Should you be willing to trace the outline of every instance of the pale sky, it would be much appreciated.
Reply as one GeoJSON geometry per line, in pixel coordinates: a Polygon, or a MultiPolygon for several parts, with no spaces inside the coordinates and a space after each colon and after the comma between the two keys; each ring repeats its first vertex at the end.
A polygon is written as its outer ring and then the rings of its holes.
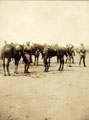
{"type": "Polygon", "coordinates": [[[77,46],[81,44],[79,43],[84,43],[85,45],[89,45],[89,2],[87,1],[47,1],[21,1],[0,1],[0,46],[1,48],[4,43],[4,39],[5,40],[9,43],[12,42],[24,44],[27,40],[28,41],[35,43],[38,43],[45,44],[43,43],[52,44],[58,43],[60,45],[66,45],[68,42],[77,46]]]}

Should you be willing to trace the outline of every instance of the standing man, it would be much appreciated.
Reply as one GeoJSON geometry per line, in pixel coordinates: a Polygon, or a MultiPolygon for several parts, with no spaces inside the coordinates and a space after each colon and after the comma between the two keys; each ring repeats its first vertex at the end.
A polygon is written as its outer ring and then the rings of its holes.
{"type": "Polygon", "coordinates": [[[81,66],[81,62],[83,59],[83,63],[84,67],[86,67],[85,60],[86,55],[86,51],[84,47],[84,44],[82,43],[79,51],[80,57],[79,66],[81,66]]]}
{"type": "Polygon", "coordinates": [[[32,56],[30,43],[29,41],[27,42],[26,43],[24,46],[25,55],[26,54],[30,55],[29,56],[29,63],[32,63],[32,56]]]}

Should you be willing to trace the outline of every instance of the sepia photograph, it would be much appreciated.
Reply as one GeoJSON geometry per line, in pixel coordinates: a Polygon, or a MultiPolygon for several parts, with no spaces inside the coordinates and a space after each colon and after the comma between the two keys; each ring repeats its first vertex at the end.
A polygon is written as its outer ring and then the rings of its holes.
{"type": "Polygon", "coordinates": [[[41,1],[33,0],[35,1],[25,0],[14,1],[8,0],[1,0],[0,3],[0,120],[89,120],[89,1],[76,1],[68,0],[60,1],[46,0],[41,1]]]}

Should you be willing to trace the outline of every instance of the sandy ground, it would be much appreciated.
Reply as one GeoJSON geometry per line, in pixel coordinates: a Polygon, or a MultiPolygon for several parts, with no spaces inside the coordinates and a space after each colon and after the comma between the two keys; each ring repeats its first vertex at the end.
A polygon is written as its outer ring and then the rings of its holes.
{"type": "Polygon", "coordinates": [[[78,64],[79,58],[77,54],[75,57],[75,64],[72,64],[72,67],[67,67],[66,63],[63,72],[61,72],[57,71],[59,66],[56,62],[56,59],[54,58],[50,61],[52,61],[51,66],[49,72],[44,73],[44,68],[42,64],[42,60],[40,60],[40,64],[39,66],[35,66],[31,65],[30,68],[30,73],[28,74],[24,74],[23,71],[23,64],[19,64],[19,74],[17,75],[13,75],[14,67],[13,63],[11,63],[10,69],[12,76],[3,76],[2,61],[0,61],[0,112],[0,120],[89,120],[89,54],[87,54],[86,62],[87,66],[85,69],[83,66],[79,67],[78,64]]]}

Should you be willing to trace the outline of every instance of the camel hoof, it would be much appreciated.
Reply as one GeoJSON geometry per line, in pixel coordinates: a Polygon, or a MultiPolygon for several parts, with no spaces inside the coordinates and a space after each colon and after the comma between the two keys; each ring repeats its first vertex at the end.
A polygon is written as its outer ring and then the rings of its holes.
{"type": "Polygon", "coordinates": [[[69,67],[72,67],[70,64],[69,67]]]}
{"type": "Polygon", "coordinates": [[[46,68],[45,67],[44,72],[46,72],[46,68]]]}
{"type": "Polygon", "coordinates": [[[3,75],[6,76],[6,73],[3,75]]]}
{"type": "Polygon", "coordinates": [[[24,71],[24,73],[31,73],[28,71],[24,71]]]}
{"type": "Polygon", "coordinates": [[[8,75],[9,76],[11,76],[10,72],[8,75]]]}
{"type": "Polygon", "coordinates": [[[15,74],[18,74],[18,72],[14,71],[15,74]]]}
{"type": "Polygon", "coordinates": [[[30,73],[28,70],[27,73],[30,73]]]}

